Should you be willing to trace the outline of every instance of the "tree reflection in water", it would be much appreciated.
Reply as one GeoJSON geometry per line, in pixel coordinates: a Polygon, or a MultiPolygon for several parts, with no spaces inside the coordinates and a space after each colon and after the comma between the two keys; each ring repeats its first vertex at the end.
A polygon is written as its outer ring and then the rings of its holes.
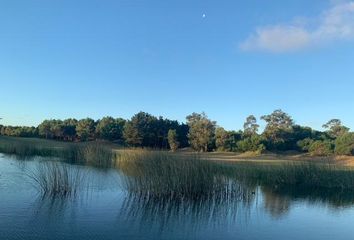
{"type": "Polygon", "coordinates": [[[354,192],[337,189],[305,188],[301,187],[281,188],[272,188],[264,186],[260,188],[261,190],[263,198],[263,205],[265,209],[272,217],[277,218],[283,217],[287,215],[290,211],[292,206],[297,202],[304,202],[308,204],[325,206],[330,209],[340,210],[340,209],[352,207],[354,204],[354,192]]]}

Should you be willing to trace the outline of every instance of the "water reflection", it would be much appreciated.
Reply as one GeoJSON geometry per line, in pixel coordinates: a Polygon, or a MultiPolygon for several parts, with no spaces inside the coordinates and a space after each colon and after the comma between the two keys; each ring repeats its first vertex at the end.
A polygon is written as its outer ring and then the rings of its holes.
{"type": "MultiPolygon", "coordinates": [[[[72,165],[72,169],[82,169],[87,175],[85,186],[75,197],[43,197],[35,194],[35,188],[29,188],[29,183],[23,187],[29,179],[20,176],[29,168],[34,170],[41,161],[19,162],[15,160],[0,159],[0,239],[74,239],[215,239],[261,239],[257,234],[266,232],[269,239],[285,239],[279,237],[279,231],[299,228],[307,218],[310,223],[306,229],[320,229],[324,221],[312,221],[316,218],[320,220],[324,219],[333,223],[331,230],[337,230],[338,239],[347,239],[352,228],[344,228],[343,224],[353,222],[354,193],[345,191],[335,190],[290,188],[282,189],[263,186],[251,186],[230,180],[227,194],[218,191],[214,194],[190,198],[177,198],[155,197],[151,195],[130,193],[120,188],[120,172],[113,169],[98,169],[85,166],[72,165]],[[345,214],[341,214],[335,217],[328,214],[328,209],[345,214]],[[277,227],[282,224],[283,229],[277,227]]],[[[298,237],[291,238],[290,233],[288,239],[300,239],[300,232],[298,237]]],[[[317,236],[318,232],[314,231],[312,236],[317,236]]],[[[328,230],[322,230],[321,235],[328,230]]],[[[321,239],[315,237],[307,239],[321,239]]]]}
{"type": "Polygon", "coordinates": [[[262,187],[262,191],[264,196],[265,204],[267,201],[267,209],[274,207],[279,214],[286,213],[290,209],[292,204],[296,202],[303,201],[309,204],[316,205],[320,205],[325,206],[332,209],[340,209],[352,207],[354,204],[354,192],[340,189],[303,188],[295,187],[286,188],[278,189],[274,189],[267,187],[262,187]]]}
{"type": "Polygon", "coordinates": [[[237,185],[238,191],[236,191],[232,194],[222,195],[224,194],[217,194],[213,196],[202,196],[195,198],[159,198],[143,194],[128,194],[124,200],[119,217],[122,217],[133,224],[155,226],[161,231],[167,231],[177,226],[190,229],[193,228],[197,229],[208,226],[212,227],[232,225],[238,220],[247,219],[249,214],[249,210],[254,202],[256,195],[253,190],[241,185],[237,185]]]}

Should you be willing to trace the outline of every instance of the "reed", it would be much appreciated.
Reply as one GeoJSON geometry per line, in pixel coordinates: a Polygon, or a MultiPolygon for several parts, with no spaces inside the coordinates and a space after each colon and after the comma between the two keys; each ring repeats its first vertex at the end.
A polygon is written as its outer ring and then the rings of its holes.
{"type": "Polygon", "coordinates": [[[124,173],[122,176],[123,187],[131,193],[137,193],[146,196],[147,194],[159,197],[195,198],[223,194],[230,197],[236,190],[232,186],[235,182],[247,187],[266,186],[276,189],[292,187],[297,188],[347,190],[354,189],[354,169],[334,164],[330,164],[305,162],[297,162],[272,164],[268,163],[264,164],[248,162],[238,163],[220,163],[208,160],[199,159],[198,155],[186,157],[166,152],[138,151],[121,151],[117,153],[116,163],[118,168],[124,173]]]}
{"type": "Polygon", "coordinates": [[[230,182],[229,178],[222,174],[222,166],[210,161],[201,160],[196,156],[192,158],[186,158],[166,152],[140,151],[119,151],[116,157],[116,167],[123,172],[122,177],[122,181],[123,187],[131,193],[140,194],[146,196],[176,198],[196,198],[208,196],[224,194],[226,197],[234,193],[235,189],[230,182]]]}
{"type": "Polygon", "coordinates": [[[76,164],[85,164],[97,167],[111,167],[114,159],[114,153],[111,146],[108,145],[104,142],[71,143],[66,143],[62,142],[37,139],[31,139],[8,137],[0,137],[0,152],[13,155],[20,159],[30,159],[37,156],[46,157],[52,157],[61,159],[66,162],[76,164]]]}
{"type": "Polygon", "coordinates": [[[68,152],[67,150],[68,156],[64,157],[64,160],[71,162],[69,163],[88,165],[97,167],[108,168],[112,167],[115,160],[115,153],[111,147],[107,146],[100,142],[93,142],[77,145],[72,146],[68,152]]]}
{"type": "Polygon", "coordinates": [[[227,187],[230,181],[237,181],[249,185],[271,186],[275,188],[292,186],[299,187],[337,189],[354,189],[354,173],[353,169],[336,164],[328,163],[295,162],[281,163],[263,163],[255,162],[219,163],[214,161],[202,159],[199,155],[184,155],[161,151],[135,150],[124,150],[114,151],[112,146],[102,142],[76,143],[66,143],[37,139],[0,137],[0,152],[18,156],[22,159],[30,158],[34,156],[55,157],[69,163],[88,165],[107,168],[116,167],[124,173],[122,177],[123,187],[131,192],[149,193],[158,196],[198,196],[230,191],[227,187]]]}
{"type": "Polygon", "coordinates": [[[43,197],[47,196],[54,197],[64,197],[75,196],[82,187],[85,180],[85,175],[83,170],[79,168],[65,163],[54,161],[46,161],[38,164],[36,169],[28,172],[28,176],[34,181],[36,187],[42,195],[43,197]]]}
{"type": "Polygon", "coordinates": [[[315,163],[307,162],[296,163],[273,164],[243,163],[231,164],[228,170],[228,175],[232,176],[240,181],[263,186],[270,186],[275,188],[288,187],[290,186],[302,188],[343,189],[354,189],[354,169],[334,164],[315,163]]]}

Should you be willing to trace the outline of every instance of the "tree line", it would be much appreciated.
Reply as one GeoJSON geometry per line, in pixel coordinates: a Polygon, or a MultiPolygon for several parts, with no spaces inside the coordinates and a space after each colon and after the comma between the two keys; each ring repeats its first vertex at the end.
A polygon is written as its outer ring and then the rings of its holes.
{"type": "Polygon", "coordinates": [[[247,117],[241,131],[228,131],[219,126],[204,113],[192,113],[186,117],[186,123],[181,123],[161,117],[157,117],[145,112],[140,112],[134,115],[131,119],[127,120],[121,118],[105,117],[96,121],[90,118],[57,120],[58,119],[45,120],[36,127],[8,126],[0,126],[0,134],[5,136],[34,137],[64,141],[84,141],[103,140],[116,142],[127,146],[177,150],[179,148],[191,147],[195,151],[253,152],[262,153],[266,151],[276,152],[293,151],[307,152],[317,156],[325,156],[334,154],[343,155],[354,155],[354,133],[349,128],[344,126],[340,119],[332,119],[323,125],[324,131],[318,131],[308,127],[295,124],[291,116],[279,109],[267,115],[263,116],[259,119],[265,121],[266,125],[264,131],[259,134],[259,125],[256,117],[252,115],[247,117]]]}

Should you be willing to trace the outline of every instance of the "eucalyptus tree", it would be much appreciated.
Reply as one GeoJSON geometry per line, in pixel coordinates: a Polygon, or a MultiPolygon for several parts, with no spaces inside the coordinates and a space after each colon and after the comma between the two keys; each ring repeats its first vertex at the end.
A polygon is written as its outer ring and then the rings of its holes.
{"type": "Polygon", "coordinates": [[[48,139],[53,137],[53,135],[51,125],[51,120],[45,120],[40,124],[38,126],[38,132],[40,136],[45,138],[48,139]]]}
{"type": "Polygon", "coordinates": [[[340,136],[349,132],[349,128],[345,126],[343,126],[341,120],[339,119],[332,119],[327,122],[327,123],[322,126],[323,128],[327,129],[328,134],[333,138],[336,138],[340,136]]]}
{"type": "Polygon", "coordinates": [[[276,150],[283,150],[287,149],[288,140],[293,131],[294,122],[292,118],[288,114],[284,112],[280,109],[279,109],[272,112],[271,114],[262,116],[261,119],[265,121],[267,124],[263,133],[264,137],[266,138],[268,142],[267,144],[269,149],[276,150]]]}
{"type": "Polygon", "coordinates": [[[243,126],[244,130],[244,135],[249,136],[251,136],[257,134],[259,127],[258,123],[257,125],[257,120],[255,116],[253,115],[251,115],[246,118],[246,121],[243,126]]]}
{"type": "Polygon", "coordinates": [[[189,125],[189,132],[188,134],[189,142],[192,148],[197,151],[203,151],[205,152],[209,150],[211,145],[212,145],[215,134],[216,123],[217,122],[209,120],[207,116],[204,112],[200,114],[198,113],[193,113],[190,115],[186,116],[188,127],[189,125]]]}

